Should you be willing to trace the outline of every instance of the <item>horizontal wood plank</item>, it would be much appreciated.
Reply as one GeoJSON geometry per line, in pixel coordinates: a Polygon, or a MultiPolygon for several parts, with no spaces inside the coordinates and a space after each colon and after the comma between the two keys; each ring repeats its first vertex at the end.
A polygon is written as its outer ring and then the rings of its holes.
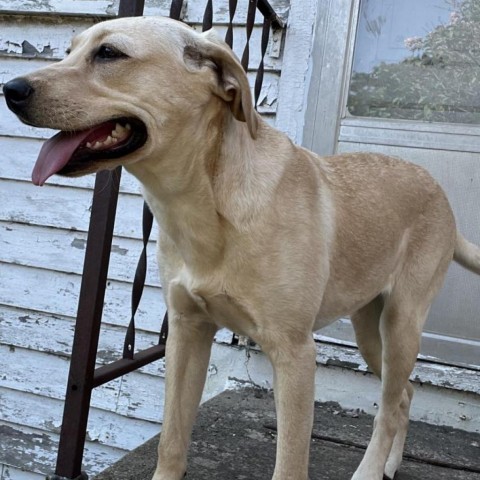
{"type": "MultiPolygon", "coordinates": [[[[17,472],[21,469],[39,474],[52,474],[55,468],[56,456],[59,438],[58,434],[48,433],[44,431],[2,421],[0,425],[0,464],[13,465],[19,468],[4,469],[4,478],[10,480],[29,480],[37,478],[28,475],[22,476],[17,472]],[[5,471],[9,472],[10,477],[5,475],[5,471]]],[[[125,454],[125,451],[105,446],[97,442],[87,442],[83,462],[83,467],[90,475],[99,473],[125,454]]]]}
{"type": "MultiPolygon", "coordinates": [[[[48,398],[4,388],[0,388],[0,418],[5,422],[22,425],[49,433],[59,434],[62,421],[64,402],[60,400],[48,398]]],[[[87,432],[87,442],[97,442],[103,445],[123,450],[131,450],[150,439],[159,432],[160,428],[157,423],[127,417],[92,407],[90,411],[87,432]]]]}
{"type": "MultiPolygon", "coordinates": [[[[69,360],[61,357],[10,346],[0,345],[2,374],[0,378],[0,387],[60,400],[64,399],[68,375],[69,360]]],[[[121,379],[116,379],[94,390],[92,401],[93,407],[109,411],[114,411],[121,387],[121,379]]]]}
{"type": "MultiPolygon", "coordinates": [[[[0,344],[59,356],[69,359],[71,354],[75,324],[75,318],[4,306],[0,306],[0,344]]],[[[101,366],[121,358],[126,331],[126,327],[102,323],[97,354],[97,363],[101,366]]],[[[136,352],[158,344],[159,332],[147,332],[141,329],[136,329],[136,352]]],[[[141,373],[146,373],[150,375],[164,377],[165,373],[165,361],[161,359],[137,370],[141,373]]]]}
{"type": "MultiPolygon", "coordinates": [[[[24,223],[31,225],[40,225],[86,232],[89,226],[92,192],[84,189],[72,189],[67,187],[46,185],[40,188],[30,183],[0,179],[0,221],[24,223]]],[[[118,204],[115,228],[115,234],[122,237],[133,238],[141,238],[141,227],[143,204],[143,198],[137,195],[120,195],[118,204]]],[[[158,231],[155,223],[152,239],[157,238],[158,231]]]]}
{"type": "MultiPolygon", "coordinates": [[[[69,361],[61,357],[25,349],[0,345],[0,353],[2,357],[2,375],[0,379],[0,387],[20,392],[24,392],[52,399],[64,400],[66,384],[68,373],[69,361]]],[[[137,372],[132,372],[118,379],[112,381],[93,390],[91,406],[104,411],[108,411],[128,417],[159,423],[163,417],[164,380],[160,377],[137,372]]]]}
{"type": "MultiPolygon", "coordinates": [[[[68,17],[60,18],[39,16],[10,16],[0,15],[0,53],[4,56],[21,56],[27,58],[63,59],[73,37],[96,23],[94,18],[80,18],[68,17]]],[[[262,26],[258,25],[253,28],[250,43],[250,68],[257,69],[261,58],[261,48],[262,26]]],[[[236,27],[233,31],[233,50],[240,58],[246,43],[246,29],[242,27],[236,27]]],[[[265,69],[279,71],[281,67],[281,57],[267,55],[265,59],[265,69]]],[[[227,26],[218,24],[214,27],[220,38],[224,38],[227,31],[227,26]]],[[[191,26],[201,32],[201,25],[194,22],[191,26]]]]}
{"type": "Polygon", "coordinates": [[[19,119],[8,109],[3,95],[0,95],[0,135],[15,137],[25,137],[41,139],[47,139],[54,135],[56,132],[52,130],[43,128],[38,128],[21,123],[19,119]]]}
{"type": "Polygon", "coordinates": [[[33,58],[29,59],[25,58],[4,56],[0,55],[0,88],[8,81],[17,76],[22,76],[28,73],[48,66],[54,62],[50,59],[40,58],[39,59],[33,58]]]}
{"type": "Polygon", "coordinates": [[[118,10],[119,0],[45,0],[0,0],[0,13],[15,13],[36,14],[40,13],[52,15],[78,15],[101,16],[111,16],[116,15],[118,10]]]}
{"type": "Polygon", "coordinates": [[[63,58],[72,38],[84,30],[98,22],[92,18],[73,18],[69,17],[59,18],[28,16],[10,16],[0,15],[0,52],[4,55],[21,55],[27,57],[58,59],[63,58]]]}
{"type": "MultiPolygon", "coordinates": [[[[0,478],[3,480],[45,480],[45,475],[43,474],[36,473],[23,470],[20,466],[19,468],[13,466],[4,464],[0,460],[0,470],[3,474],[0,478]]],[[[0,448],[4,447],[0,438],[0,448]]]]}
{"type": "MultiPolygon", "coordinates": [[[[0,0],[0,13],[40,13],[52,15],[85,15],[104,16],[108,17],[116,15],[118,11],[119,0],[0,0]]],[[[202,23],[206,1],[192,1],[187,3],[184,21],[202,23]]],[[[169,16],[171,0],[146,0],[144,14],[169,16]]],[[[228,0],[215,0],[213,4],[213,13],[215,21],[221,23],[227,23],[229,19],[228,0]]],[[[248,0],[239,0],[236,14],[234,19],[235,23],[245,23],[248,0]]],[[[289,7],[290,0],[270,0],[270,3],[279,15],[285,15],[289,7]]],[[[257,23],[263,20],[259,12],[256,18],[257,23]]]]}
{"type": "MultiPolygon", "coordinates": [[[[0,160],[2,167],[0,178],[15,180],[20,180],[31,184],[31,173],[44,140],[38,139],[0,136],[0,160]]],[[[78,188],[84,188],[93,189],[95,178],[94,174],[84,176],[75,178],[69,178],[57,175],[52,176],[48,181],[48,185],[57,185],[78,188]]],[[[141,190],[140,184],[136,178],[131,175],[124,169],[121,177],[120,192],[140,195],[141,190]]]]}
{"type": "MultiPolygon", "coordinates": [[[[0,344],[57,355],[66,358],[70,358],[75,324],[75,318],[11,307],[3,305],[0,308],[0,344]]],[[[121,358],[126,331],[126,326],[102,323],[97,354],[97,364],[103,365],[121,358]]],[[[136,352],[158,344],[158,331],[150,332],[136,328],[136,352]]],[[[154,376],[165,377],[165,363],[164,358],[140,368],[138,372],[154,376]]],[[[232,333],[226,329],[220,329],[215,338],[217,343],[231,345],[232,333]]]]}
{"type": "MultiPolygon", "coordinates": [[[[56,272],[54,274],[50,271],[9,264],[1,264],[0,291],[0,305],[64,316],[75,318],[81,279],[79,275],[56,272]]],[[[111,280],[108,284],[105,299],[103,321],[114,325],[127,326],[130,317],[131,284],[111,280]]],[[[137,328],[155,333],[160,331],[161,323],[166,310],[161,290],[162,289],[146,286],[140,304],[136,317],[137,328]]]]}
{"type": "MultiPolygon", "coordinates": [[[[87,233],[12,223],[6,223],[0,222],[0,262],[8,263],[70,273],[82,274],[87,238],[87,233]]],[[[109,273],[109,279],[127,282],[132,282],[143,245],[140,240],[135,240],[119,237],[113,239],[109,273]]],[[[156,256],[155,242],[150,242],[148,250],[147,273],[146,284],[152,286],[160,286],[156,256]]]]}

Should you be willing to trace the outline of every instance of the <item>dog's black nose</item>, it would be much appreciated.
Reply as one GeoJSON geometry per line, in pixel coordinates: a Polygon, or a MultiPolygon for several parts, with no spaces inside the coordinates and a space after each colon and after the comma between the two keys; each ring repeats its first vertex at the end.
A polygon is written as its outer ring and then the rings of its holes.
{"type": "Polygon", "coordinates": [[[3,88],[3,92],[5,96],[9,108],[15,111],[25,106],[34,91],[33,87],[23,78],[16,78],[6,83],[3,88]]]}

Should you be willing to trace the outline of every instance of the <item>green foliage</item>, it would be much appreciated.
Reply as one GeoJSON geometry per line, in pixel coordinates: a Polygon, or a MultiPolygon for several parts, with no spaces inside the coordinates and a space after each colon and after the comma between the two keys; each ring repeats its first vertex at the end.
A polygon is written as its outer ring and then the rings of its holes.
{"type": "Polygon", "coordinates": [[[436,27],[423,38],[406,39],[405,43],[412,51],[411,55],[398,63],[392,64],[383,63],[375,67],[371,73],[353,73],[348,104],[348,111],[355,116],[362,116],[462,123],[480,123],[480,0],[464,0],[452,14],[450,23],[436,27]]]}

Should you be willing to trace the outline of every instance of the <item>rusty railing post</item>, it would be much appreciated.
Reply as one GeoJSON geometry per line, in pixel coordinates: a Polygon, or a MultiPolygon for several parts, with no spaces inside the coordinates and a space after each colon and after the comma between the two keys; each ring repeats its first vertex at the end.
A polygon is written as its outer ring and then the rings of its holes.
{"type": "MultiPolygon", "coordinates": [[[[85,480],[89,477],[82,470],[82,463],[94,376],[95,366],[103,307],[118,195],[121,172],[121,166],[112,172],[99,172],[96,177],[81,286],[70,366],[55,474],[50,480],[85,480]]],[[[118,16],[142,15],[144,6],[144,0],[120,0],[118,16]]]]}

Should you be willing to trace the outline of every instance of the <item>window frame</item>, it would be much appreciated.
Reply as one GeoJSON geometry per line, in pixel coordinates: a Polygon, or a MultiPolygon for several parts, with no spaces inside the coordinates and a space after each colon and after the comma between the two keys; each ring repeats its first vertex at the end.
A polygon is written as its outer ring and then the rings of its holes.
{"type": "Polygon", "coordinates": [[[349,88],[353,66],[353,59],[360,9],[360,0],[328,0],[328,2],[318,1],[318,17],[312,53],[312,73],[303,139],[304,146],[322,155],[337,153],[339,143],[346,142],[372,144],[476,153],[480,153],[480,125],[381,118],[353,116],[348,112],[347,103],[349,88]]]}

